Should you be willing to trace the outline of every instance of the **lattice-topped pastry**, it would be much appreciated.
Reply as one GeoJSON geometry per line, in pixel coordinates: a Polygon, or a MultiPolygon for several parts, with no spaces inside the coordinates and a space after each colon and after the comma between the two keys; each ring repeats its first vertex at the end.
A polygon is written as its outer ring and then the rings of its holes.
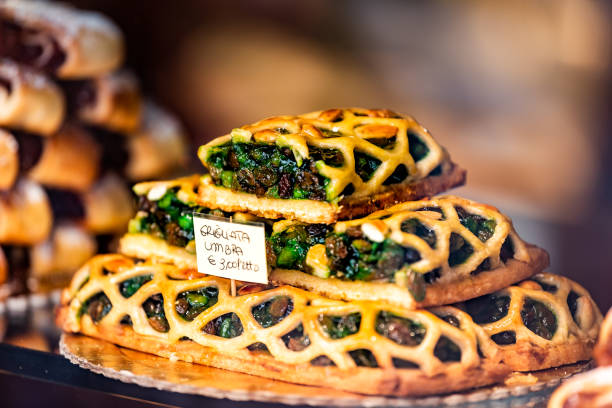
{"type": "Polygon", "coordinates": [[[468,313],[472,318],[498,346],[502,357],[502,361],[516,371],[530,371],[548,368],[590,359],[602,320],[601,313],[587,291],[578,284],[562,276],[546,273],[541,273],[516,285],[491,294],[467,301],[457,306],[468,313]]]}
{"type": "Polygon", "coordinates": [[[196,190],[199,183],[199,174],[167,181],[144,182],[135,185],[133,189],[138,198],[138,206],[136,216],[129,222],[128,233],[121,238],[120,245],[120,252],[126,255],[144,259],[152,259],[186,268],[196,268],[194,233],[192,216],[193,212],[215,215],[221,217],[232,217],[234,221],[259,221],[257,217],[243,213],[226,213],[220,210],[211,210],[196,204],[197,198],[196,190]]]}
{"type": "Polygon", "coordinates": [[[478,338],[487,339],[479,326],[472,323],[468,315],[456,308],[448,308],[442,318],[424,310],[413,311],[391,306],[382,302],[344,302],[331,300],[290,286],[272,287],[249,284],[239,285],[237,297],[230,296],[229,280],[199,274],[195,271],[164,264],[139,263],[120,255],[96,256],[76,273],[70,286],[62,295],[62,305],[58,313],[58,323],[64,330],[93,336],[127,347],[163,356],[291,382],[332,387],[366,394],[419,395],[456,391],[499,381],[508,373],[507,366],[498,363],[494,348],[484,346],[488,357],[479,357],[478,338]]]}
{"type": "Polygon", "coordinates": [[[5,0],[0,3],[0,55],[55,75],[61,78],[80,78],[100,76],[117,68],[123,60],[123,37],[117,26],[101,14],[79,10],[64,4],[54,2],[5,0]]]}
{"type": "MultiPolygon", "coordinates": [[[[64,119],[65,111],[65,99],[58,86],[52,82],[42,74],[4,59],[0,59],[0,126],[23,130],[44,136],[48,136],[56,132],[64,119]]],[[[4,40],[0,31],[0,43],[4,40]]],[[[0,9],[4,3],[0,2],[0,9]]]]}
{"type": "Polygon", "coordinates": [[[509,219],[493,207],[454,196],[448,196],[425,200],[402,203],[364,218],[340,222],[333,225],[317,224],[305,224],[282,220],[275,224],[269,242],[271,249],[270,263],[277,268],[270,273],[273,281],[304,288],[336,299],[355,300],[382,300],[409,308],[447,304],[469,299],[498,290],[541,271],[548,265],[548,255],[541,249],[523,242],[515,232],[509,219]]]}
{"type": "Polygon", "coordinates": [[[387,110],[334,109],[295,116],[283,116],[271,118],[233,130],[231,134],[216,139],[200,148],[198,155],[211,174],[203,176],[199,202],[206,207],[228,211],[246,211],[267,218],[286,218],[311,223],[329,223],[337,220],[362,216],[402,201],[413,200],[441,192],[464,182],[465,172],[452,163],[444,150],[421,125],[411,118],[402,116],[387,110]]]}

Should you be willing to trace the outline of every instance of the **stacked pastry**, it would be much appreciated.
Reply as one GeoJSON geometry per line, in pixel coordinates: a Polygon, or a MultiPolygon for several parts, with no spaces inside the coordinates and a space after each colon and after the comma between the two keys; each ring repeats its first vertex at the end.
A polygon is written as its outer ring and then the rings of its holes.
{"type": "Polygon", "coordinates": [[[132,197],[124,179],[137,180],[166,175],[182,161],[184,148],[181,131],[175,120],[150,103],[142,103],[137,79],[127,71],[120,69],[124,55],[123,39],[119,29],[103,16],[51,2],[21,1],[2,1],[0,8],[0,283],[9,282],[2,287],[3,295],[24,290],[26,277],[31,290],[64,284],[79,266],[99,250],[105,250],[111,236],[122,232],[133,213],[132,197]]]}
{"type": "Polygon", "coordinates": [[[542,273],[549,261],[546,251],[522,241],[508,218],[493,207],[454,196],[430,197],[463,183],[466,173],[451,161],[447,153],[417,121],[390,111],[353,108],[271,118],[238,129],[201,147],[198,155],[209,173],[168,181],[137,184],[138,210],[120,244],[120,254],[94,257],[79,271],[63,294],[57,322],[68,332],[77,332],[153,354],[296,383],[331,387],[365,394],[422,395],[451,392],[501,382],[512,372],[538,370],[589,359],[602,316],[587,292],[580,285],[557,275],[542,273]],[[228,280],[199,273],[196,269],[193,212],[230,217],[236,222],[257,220],[266,224],[270,285],[238,282],[236,296],[232,296],[228,280]]]}
{"type": "Polygon", "coordinates": [[[612,310],[610,308],[602,325],[598,341],[596,345],[594,355],[598,368],[594,369],[569,380],[556,390],[551,397],[548,408],[608,408],[612,407],[612,310]]]}

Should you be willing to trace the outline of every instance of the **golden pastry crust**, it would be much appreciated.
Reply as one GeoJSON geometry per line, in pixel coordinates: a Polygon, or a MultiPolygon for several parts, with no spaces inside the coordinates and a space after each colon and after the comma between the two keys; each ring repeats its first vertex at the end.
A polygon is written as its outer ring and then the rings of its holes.
{"type": "Polygon", "coordinates": [[[612,404],[612,367],[602,367],[577,375],[563,383],[552,395],[548,403],[548,408],[609,408],[612,404]]]}
{"type": "MultiPolygon", "coordinates": [[[[431,136],[428,132],[411,117],[404,117],[387,110],[369,110],[357,108],[313,112],[303,115],[273,117],[238,129],[239,136],[255,142],[288,147],[292,150],[297,162],[309,157],[309,148],[336,149],[343,158],[342,165],[332,166],[319,159],[316,164],[317,172],[330,181],[325,186],[328,202],[308,199],[278,199],[240,192],[215,185],[210,177],[205,178],[200,190],[202,205],[227,211],[247,211],[266,218],[285,218],[314,223],[330,223],[340,219],[356,217],[384,208],[404,200],[415,200],[463,184],[466,172],[451,162],[446,152],[431,136]],[[356,169],[356,152],[374,158],[380,163],[367,180],[362,179],[356,169]],[[409,134],[426,150],[426,154],[413,157],[409,144],[409,134]],[[401,167],[406,175],[403,181],[385,186],[385,181],[401,167]],[[354,191],[350,195],[342,196],[342,192],[351,185],[354,191]],[[437,168],[440,174],[431,174],[437,168]]],[[[210,167],[206,160],[216,147],[231,142],[233,135],[225,135],[199,148],[198,156],[206,167],[210,167]]]]}
{"type": "Polygon", "coordinates": [[[141,351],[290,382],[331,387],[368,394],[405,395],[424,395],[461,390],[500,381],[509,371],[505,366],[496,363],[494,352],[487,358],[479,357],[477,346],[480,328],[464,313],[455,308],[445,312],[452,314],[459,328],[426,311],[410,311],[378,302],[337,302],[288,286],[255,291],[235,297],[229,296],[229,281],[162,264],[138,263],[119,255],[96,256],[76,273],[70,286],[62,295],[62,305],[58,313],[58,324],[66,331],[83,333],[141,351]],[[426,331],[418,345],[401,345],[376,331],[375,322],[381,311],[404,317],[422,326],[426,331]],[[185,321],[175,312],[173,299],[183,292],[214,285],[219,289],[217,302],[190,321],[185,321]],[[293,302],[291,312],[274,326],[263,328],[254,317],[250,309],[278,296],[289,296],[293,302]],[[344,315],[350,313],[361,313],[358,331],[341,339],[331,339],[318,323],[320,314],[344,315]],[[229,312],[235,313],[242,322],[243,332],[235,338],[223,338],[200,330],[210,321],[229,312]],[[158,292],[165,298],[164,309],[169,329],[166,333],[155,330],[149,323],[141,304],[158,292]],[[96,324],[87,313],[81,315],[82,305],[102,290],[113,306],[96,324]],[[462,355],[459,362],[443,362],[434,355],[434,348],[442,336],[454,343],[462,355]],[[300,325],[309,337],[309,344],[299,351],[291,351],[280,338],[300,325]],[[118,284],[128,279],[151,273],[152,278],[127,299],[119,292],[118,284]],[[379,368],[358,367],[347,351],[367,348],[376,360],[379,368]],[[326,355],[336,365],[323,367],[310,364],[311,359],[326,355]],[[395,368],[393,358],[411,361],[420,368],[395,368]],[[269,353],[248,351],[246,347],[255,343],[264,343],[269,353]],[[131,327],[119,324],[127,313],[132,321],[131,327]],[[180,341],[185,336],[192,340],[180,341]]]}
{"type": "Polygon", "coordinates": [[[0,190],[6,190],[11,188],[17,179],[19,172],[19,163],[18,144],[13,135],[1,129],[0,130],[0,190]]]}
{"type": "Polygon", "coordinates": [[[291,285],[335,299],[344,300],[361,300],[386,301],[399,306],[411,309],[449,304],[459,302],[497,291],[521,280],[525,279],[542,270],[549,264],[548,254],[543,250],[534,246],[529,246],[527,250],[531,259],[528,263],[512,259],[503,266],[474,275],[469,275],[450,282],[435,282],[427,287],[424,300],[420,302],[416,301],[408,289],[394,283],[383,283],[360,281],[346,281],[335,278],[321,278],[298,270],[272,269],[269,279],[274,283],[291,285]]]}
{"type": "Polygon", "coordinates": [[[597,364],[601,366],[605,366],[612,365],[612,307],[608,312],[602,325],[597,344],[596,345],[594,353],[597,364]]]}
{"type": "MultiPolygon", "coordinates": [[[[590,359],[602,319],[599,309],[587,291],[580,285],[564,277],[548,273],[542,273],[517,285],[495,292],[494,297],[509,297],[507,313],[498,320],[480,324],[486,335],[490,337],[509,332],[515,333],[515,344],[499,345],[502,361],[516,371],[535,371],[590,359]],[[543,336],[546,332],[537,333],[529,328],[524,320],[531,314],[535,314],[534,321],[544,321],[551,317],[532,311],[527,301],[535,301],[547,308],[553,314],[556,324],[556,330],[547,338],[543,336]]],[[[474,322],[479,323],[477,318],[474,322]]]]}
{"type": "Polygon", "coordinates": [[[168,244],[165,240],[145,234],[135,233],[127,233],[119,240],[119,252],[125,255],[141,259],[147,259],[153,262],[167,263],[175,265],[180,268],[188,268],[197,269],[197,262],[195,253],[191,253],[184,248],[168,244]]]}
{"type": "Polygon", "coordinates": [[[43,241],[49,235],[52,224],[52,214],[47,195],[39,185],[32,181],[25,179],[20,179],[11,191],[0,193],[0,244],[31,245],[43,241]]]}
{"type": "Polygon", "coordinates": [[[96,77],[116,69],[123,62],[124,47],[122,34],[116,25],[104,16],[98,13],[80,10],[60,3],[33,1],[6,0],[0,3],[0,19],[14,24],[29,31],[27,39],[41,45],[44,51],[38,60],[34,61],[33,65],[37,67],[44,67],[52,56],[50,52],[54,42],[58,45],[64,55],[64,59],[58,67],[53,69],[53,73],[59,77],[68,79],[77,78],[96,77]]]}
{"type": "Polygon", "coordinates": [[[114,174],[110,173],[100,180],[88,191],[81,196],[85,210],[85,218],[83,222],[84,227],[90,232],[96,234],[103,234],[120,233],[125,231],[127,224],[134,212],[132,198],[126,184],[119,177],[114,174]]]}
{"type": "Polygon", "coordinates": [[[76,223],[64,223],[54,226],[53,230],[48,239],[41,243],[32,246],[29,251],[30,257],[30,272],[29,277],[38,280],[60,280],[63,278],[64,282],[80,267],[90,258],[96,253],[97,245],[95,238],[76,223]]]}
{"type": "Polygon", "coordinates": [[[142,100],[138,80],[131,72],[122,70],[89,80],[89,84],[85,85],[91,87],[94,95],[94,100],[81,106],[76,105],[76,116],[83,122],[100,126],[116,132],[128,134],[137,130],[141,123],[142,117],[142,100]]]}
{"type": "MultiPolygon", "coordinates": [[[[0,126],[19,129],[44,136],[48,136],[56,132],[64,118],[65,112],[65,101],[60,89],[43,75],[27,68],[6,60],[0,60],[0,126]]],[[[0,3],[0,8],[4,3],[0,3]]]]}
{"type": "Polygon", "coordinates": [[[46,186],[83,192],[91,188],[99,173],[101,153],[100,148],[93,136],[80,126],[73,124],[66,124],[58,133],[44,141],[43,152],[37,163],[27,174],[30,178],[46,186]]]}
{"type": "Polygon", "coordinates": [[[128,177],[132,180],[142,180],[165,176],[172,171],[184,167],[187,163],[187,154],[186,135],[177,119],[151,102],[147,102],[144,107],[143,120],[139,130],[131,134],[127,142],[130,157],[125,170],[128,177]]]}
{"type": "MultiPolygon", "coordinates": [[[[379,281],[371,281],[343,279],[343,271],[334,270],[329,251],[325,244],[317,244],[310,247],[305,258],[305,268],[308,273],[278,268],[271,273],[271,279],[275,282],[293,285],[337,299],[348,300],[383,300],[408,308],[414,308],[454,303],[496,291],[528,277],[543,270],[549,263],[548,255],[544,250],[524,243],[515,232],[510,219],[493,207],[454,196],[441,196],[433,199],[401,203],[363,218],[335,223],[333,227],[334,234],[344,234],[348,231],[372,242],[381,242],[389,240],[403,247],[418,252],[418,260],[408,265],[402,265],[393,275],[379,281]],[[456,264],[451,263],[451,243],[453,236],[459,236],[465,245],[470,244],[470,254],[466,259],[456,264]],[[424,299],[420,299],[409,284],[409,275],[416,275],[424,279],[433,270],[437,278],[425,288],[424,299]],[[432,238],[427,241],[414,231],[405,228],[403,224],[415,221],[428,230],[432,238]],[[504,245],[512,247],[512,255],[504,254],[504,245]],[[480,271],[483,264],[489,265],[484,271],[480,271]]],[[[279,221],[274,226],[274,234],[281,233],[295,224],[288,221],[279,221]]]]}

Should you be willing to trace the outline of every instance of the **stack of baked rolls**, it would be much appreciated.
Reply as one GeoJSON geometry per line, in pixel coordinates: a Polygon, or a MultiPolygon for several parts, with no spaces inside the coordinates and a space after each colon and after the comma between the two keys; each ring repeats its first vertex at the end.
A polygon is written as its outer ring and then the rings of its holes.
{"type": "Polygon", "coordinates": [[[83,334],[148,353],[294,383],[328,387],[366,394],[417,396],[453,392],[503,382],[511,373],[546,369],[589,359],[603,318],[585,288],[561,276],[542,272],[549,264],[547,252],[520,239],[509,218],[494,207],[459,197],[436,195],[465,182],[465,171],[452,161],[445,149],[414,119],[390,111],[352,108],[321,111],[301,115],[275,117],[242,127],[199,148],[198,155],[208,173],[166,181],[138,183],[133,189],[138,198],[137,211],[119,245],[120,254],[93,257],[75,276],[63,294],[57,320],[65,331],[83,334]],[[193,212],[231,218],[233,222],[257,221],[265,224],[270,285],[238,282],[234,297],[229,280],[197,272],[193,212]]]}
{"type": "Polygon", "coordinates": [[[122,34],[114,24],[102,15],[51,2],[7,0],[0,2],[0,250],[2,254],[0,265],[3,296],[28,289],[37,290],[65,283],[78,267],[99,250],[105,250],[111,236],[122,233],[133,214],[133,202],[127,181],[166,176],[183,162],[185,150],[181,128],[171,116],[149,102],[143,102],[136,77],[122,67],[124,48],[122,34]]]}

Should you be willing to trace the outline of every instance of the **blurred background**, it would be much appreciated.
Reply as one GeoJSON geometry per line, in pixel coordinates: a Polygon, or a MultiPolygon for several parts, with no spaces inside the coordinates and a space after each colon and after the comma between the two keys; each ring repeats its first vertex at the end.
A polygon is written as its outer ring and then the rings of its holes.
{"type": "Polygon", "coordinates": [[[455,161],[468,169],[468,185],[454,192],[495,205],[512,217],[522,238],[544,247],[552,254],[551,271],[570,276],[588,288],[603,310],[612,306],[612,163],[608,159],[612,154],[610,110],[612,66],[612,2],[572,0],[464,1],[437,0],[431,1],[288,1],[274,0],[224,1],[185,0],[169,5],[167,1],[129,2],[122,0],[72,0],[79,7],[100,10],[116,21],[126,33],[128,63],[143,80],[143,89],[170,108],[185,122],[195,147],[238,126],[277,114],[294,114],[340,106],[384,107],[416,117],[450,152],[455,161]]]}

